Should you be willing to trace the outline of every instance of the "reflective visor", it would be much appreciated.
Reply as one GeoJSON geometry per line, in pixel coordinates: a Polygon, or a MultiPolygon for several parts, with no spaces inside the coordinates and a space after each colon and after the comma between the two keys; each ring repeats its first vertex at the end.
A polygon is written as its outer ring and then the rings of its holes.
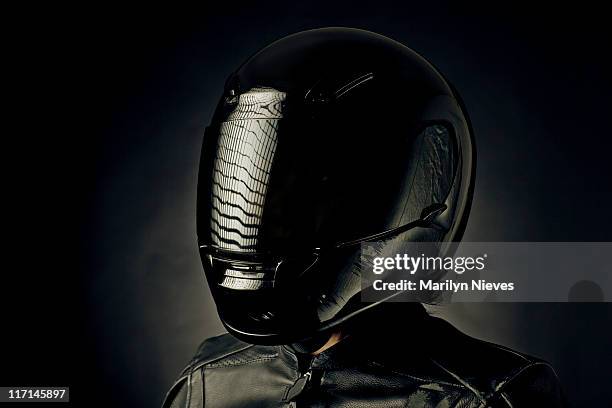
{"type": "MultiPolygon", "coordinates": [[[[198,213],[198,232],[200,244],[227,251],[255,253],[261,250],[264,242],[278,250],[281,242],[294,234],[289,231],[292,219],[299,220],[305,212],[296,207],[306,203],[296,201],[286,195],[291,193],[291,189],[301,169],[292,168],[291,161],[277,159],[280,129],[294,138],[298,136],[287,130],[287,120],[283,119],[283,109],[287,94],[268,88],[254,88],[231,101],[233,108],[224,121],[208,128],[205,136],[199,182],[198,213]],[[272,178],[275,182],[274,191],[270,191],[272,178]],[[272,177],[274,166],[276,175],[272,177]]],[[[291,152],[286,152],[285,156],[290,156],[291,152]]]]}
{"type": "Polygon", "coordinates": [[[255,252],[260,229],[273,160],[276,151],[278,130],[278,122],[282,117],[281,109],[286,94],[265,88],[257,88],[239,96],[236,106],[224,122],[216,128],[209,129],[205,138],[213,140],[214,145],[205,142],[205,148],[210,145],[211,151],[207,154],[214,152],[212,159],[212,173],[209,178],[200,179],[200,183],[212,183],[205,189],[210,195],[206,198],[200,195],[201,203],[209,209],[209,214],[199,214],[210,223],[199,231],[200,241],[218,248],[227,250],[255,252]],[[211,129],[218,133],[211,133],[211,129]]]}
{"type": "Polygon", "coordinates": [[[241,120],[225,122],[219,127],[219,137],[213,170],[210,201],[210,238],[213,245],[225,249],[255,251],[261,224],[273,159],[276,149],[278,124],[276,120],[262,119],[258,120],[241,120]]]}
{"type": "Polygon", "coordinates": [[[287,94],[270,88],[254,88],[236,97],[226,99],[227,112],[207,129],[204,140],[198,187],[198,238],[201,245],[232,252],[281,256],[296,254],[310,254],[314,248],[328,246],[388,230],[418,219],[423,209],[434,203],[443,203],[452,183],[455,163],[450,133],[441,124],[418,129],[407,122],[400,135],[389,130],[398,128],[395,118],[379,118],[362,122],[358,113],[365,108],[347,103],[335,106],[333,116],[306,116],[299,118],[286,116],[287,105],[300,102],[287,100],[287,94]]]}

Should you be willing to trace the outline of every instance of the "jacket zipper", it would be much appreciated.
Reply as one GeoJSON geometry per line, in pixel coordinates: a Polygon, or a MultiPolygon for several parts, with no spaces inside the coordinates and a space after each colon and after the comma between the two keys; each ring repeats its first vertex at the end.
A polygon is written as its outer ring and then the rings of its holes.
{"type": "Polygon", "coordinates": [[[294,383],[288,391],[285,398],[286,401],[292,401],[296,398],[303,393],[303,392],[308,386],[311,380],[312,376],[312,371],[314,362],[316,357],[311,360],[307,369],[294,383]]]}

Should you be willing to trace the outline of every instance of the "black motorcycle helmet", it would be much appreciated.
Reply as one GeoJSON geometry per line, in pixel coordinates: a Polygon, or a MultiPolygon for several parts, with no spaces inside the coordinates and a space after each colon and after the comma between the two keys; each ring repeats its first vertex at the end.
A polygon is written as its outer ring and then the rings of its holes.
{"type": "Polygon", "coordinates": [[[227,80],[224,92],[204,137],[198,185],[197,228],[201,259],[222,322],[230,333],[251,344],[286,344],[306,339],[331,329],[381,302],[365,303],[360,300],[361,286],[360,242],[392,240],[439,242],[441,253],[460,240],[465,227],[473,193],[475,162],[474,144],[469,120],[456,92],[431,64],[407,47],[381,35],[358,29],[328,28],[300,32],[277,41],[248,58],[227,80]]]}

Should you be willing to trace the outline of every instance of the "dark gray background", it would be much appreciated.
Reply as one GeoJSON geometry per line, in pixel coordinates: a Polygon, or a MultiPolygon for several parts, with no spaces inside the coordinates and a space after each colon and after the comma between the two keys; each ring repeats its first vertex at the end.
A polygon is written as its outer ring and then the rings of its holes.
{"type": "MultiPolygon", "coordinates": [[[[271,3],[194,10],[140,9],[52,9],[28,18],[12,33],[18,76],[7,77],[17,89],[14,106],[27,102],[26,113],[17,117],[17,137],[6,146],[5,172],[12,197],[6,223],[13,233],[8,257],[16,263],[3,278],[4,321],[11,321],[12,332],[4,338],[2,384],[70,385],[73,402],[94,399],[105,406],[157,406],[173,380],[202,339],[222,332],[199,265],[194,224],[196,173],[202,136],[227,75],[246,57],[277,38],[304,29],[334,25],[351,26],[379,32],[412,47],[436,65],[461,92],[473,122],[478,148],[478,167],[475,199],[465,239],[476,241],[611,241],[610,134],[609,25],[596,15],[572,9],[515,12],[500,4],[493,10],[437,3],[426,9],[409,2],[358,4],[326,1],[282,5],[271,3]]],[[[579,407],[610,400],[610,351],[612,306],[606,304],[486,304],[453,307],[443,313],[469,334],[548,359],[556,367],[571,400],[579,407]]]]}

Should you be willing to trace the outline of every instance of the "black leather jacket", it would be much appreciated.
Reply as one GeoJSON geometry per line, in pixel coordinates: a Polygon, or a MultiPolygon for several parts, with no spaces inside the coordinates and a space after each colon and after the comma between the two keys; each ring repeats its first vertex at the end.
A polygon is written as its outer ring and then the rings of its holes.
{"type": "Polygon", "coordinates": [[[443,320],[431,317],[421,309],[392,317],[363,320],[357,331],[344,340],[315,357],[296,353],[289,346],[263,346],[246,344],[228,335],[223,335],[206,340],[169,392],[163,407],[175,408],[216,407],[496,407],[553,407],[564,406],[560,385],[554,371],[548,363],[501,346],[474,339],[460,332],[443,320]]]}

